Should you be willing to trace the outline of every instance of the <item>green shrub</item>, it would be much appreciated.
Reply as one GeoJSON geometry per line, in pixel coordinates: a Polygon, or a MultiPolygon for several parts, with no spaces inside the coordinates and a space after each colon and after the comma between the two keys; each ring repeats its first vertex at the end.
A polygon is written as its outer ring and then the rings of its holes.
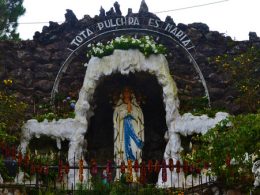
{"type": "Polygon", "coordinates": [[[228,186],[240,186],[243,190],[253,185],[253,176],[251,171],[253,162],[260,156],[260,118],[260,114],[248,114],[246,115],[241,115],[229,117],[229,119],[221,122],[214,128],[208,131],[205,135],[199,136],[199,135],[193,138],[196,143],[193,148],[192,152],[187,155],[184,155],[183,158],[202,168],[205,162],[210,163],[211,169],[211,174],[216,175],[222,184],[228,186]]]}

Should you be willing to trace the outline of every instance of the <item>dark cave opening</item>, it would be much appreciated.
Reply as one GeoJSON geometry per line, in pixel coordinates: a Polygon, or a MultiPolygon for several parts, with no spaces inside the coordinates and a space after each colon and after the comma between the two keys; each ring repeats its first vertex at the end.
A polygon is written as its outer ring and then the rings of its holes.
{"type": "Polygon", "coordinates": [[[165,132],[167,129],[165,117],[165,110],[163,100],[163,95],[162,88],[159,84],[155,76],[144,72],[138,72],[136,73],[131,73],[128,75],[114,74],[101,79],[95,91],[93,98],[92,106],[94,106],[94,114],[90,119],[88,130],[86,137],[88,144],[88,149],[87,160],[96,159],[99,164],[105,164],[107,160],[113,160],[113,152],[114,148],[113,137],[113,110],[114,112],[113,103],[113,95],[120,93],[125,86],[131,87],[135,94],[143,98],[143,102],[140,106],[144,116],[144,124],[145,138],[142,156],[144,161],[151,160],[159,160],[163,159],[163,155],[166,144],[164,137],[165,132]]]}

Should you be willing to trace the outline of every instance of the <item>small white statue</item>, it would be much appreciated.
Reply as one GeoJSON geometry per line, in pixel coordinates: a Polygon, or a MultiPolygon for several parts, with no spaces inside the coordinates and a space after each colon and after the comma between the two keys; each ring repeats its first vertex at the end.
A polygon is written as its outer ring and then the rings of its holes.
{"type": "Polygon", "coordinates": [[[255,179],[254,183],[254,187],[259,187],[260,185],[260,160],[256,160],[258,161],[255,161],[252,168],[252,172],[254,175],[255,179]]]}

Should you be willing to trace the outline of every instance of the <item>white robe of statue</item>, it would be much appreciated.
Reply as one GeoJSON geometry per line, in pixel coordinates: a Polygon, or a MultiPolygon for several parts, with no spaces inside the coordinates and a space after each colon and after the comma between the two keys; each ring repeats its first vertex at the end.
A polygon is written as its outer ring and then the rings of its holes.
{"type": "MultiPolygon", "coordinates": [[[[134,95],[126,89],[121,95],[121,97],[117,103],[114,112],[113,116],[114,128],[114,158],[116,165],[120,165],[123,160],[127,165],[127,160],[132,160],[132,162],[137,159],[140,163],[141,161],[142,149],[144,141],[144,120],[142,111],[140,107],[137,103],[134,95]],[[129,127],[133,131],[129,131],[129,127]]],[[[117,172],[117,179],[119,175],[119,172],[117,172]]]]}

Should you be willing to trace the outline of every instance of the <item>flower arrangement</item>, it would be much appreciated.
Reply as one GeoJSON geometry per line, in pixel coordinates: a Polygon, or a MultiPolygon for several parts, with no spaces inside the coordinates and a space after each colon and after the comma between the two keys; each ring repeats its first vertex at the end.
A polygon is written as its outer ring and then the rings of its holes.
{"type": "Polygon", "coordinates": [[[57,120],[67,118],[74,118],[75,116],[75,112],[74,112],[76,101],[69,96],[68,97],[64,97],[60,95],[61,96],[57,96],[57,98],[55,102],[55,105],[49,104],[42,104],[38,105],[36,116],[33,117],[39,121],[37,122],[41,122],[45,120],[46,119],[49,121],[57,120]]]}
{"type": "Polygon", "coordinates": [[[147,57],[152,54],[162,54],[166,55],[166,47],[161,44],[157,44],[153,39],[153,38],[149,36],[145,36],[138,39],[133,37],[127,36],[121,36],[109,41],[105,44],[101,43],[100,42],[94,45],[89,43],[88,47],[90,48],[86,55],[89,59],[91,56],[95,56],[101,58],[105,56],[111,55],[115,49],[120,49],[124,50],[133,49],[137,49],[139,50],[147,57]]]}

